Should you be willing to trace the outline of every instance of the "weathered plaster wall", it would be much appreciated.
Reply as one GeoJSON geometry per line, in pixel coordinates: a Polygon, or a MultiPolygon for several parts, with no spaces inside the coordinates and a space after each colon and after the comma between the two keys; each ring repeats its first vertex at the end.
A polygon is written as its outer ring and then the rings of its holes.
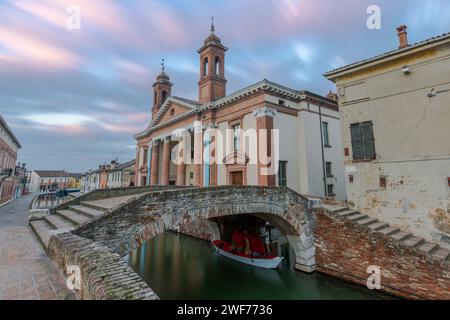
{"type": "Polygon", "coordinates": [[[420,55],[414,55],[409,58],[403,58],[400,63],[387,64],[383,67],[373,68],[368,72],[338,81],[343,142],[343,147],[350,150],[350,155],[344,158],[347,168],[347,182],[351,174],[355,182],[347,184],[350,205],[357,209],[430,240],[438,241],[450,248],[450,188],[448,182],[450,175],[450,125],[450,43],[438,49],[429,50],[420,55]],[[376,160],[368,162],[352,161],[352,148],[350,132],[350,124],[372,120],[375,140],[376,160]],[[401,71],[404,65],[409,65],[410,74],[406,75],[401,71]],[[386,189],[379,184],[382,177],[386,178],[386,189]]]}

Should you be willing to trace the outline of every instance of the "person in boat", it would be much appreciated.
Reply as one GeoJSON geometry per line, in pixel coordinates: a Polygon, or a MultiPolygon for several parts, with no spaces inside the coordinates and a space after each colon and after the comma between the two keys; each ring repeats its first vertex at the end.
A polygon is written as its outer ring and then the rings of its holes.
{"type": "Polygon", "coordinates": [[[237,252],[240,253],[244,253],[245,250],[247,246],[245,234],[246,230],[245,231],[243,227],[239,227],[233,232],[231,242],[231,246],[230,248],[233,253],[237,252]]]}
{"type": "Polygon", "coordinates": [[[271,249],[270,244],[271,246],[270,231],[270,226],[268,222],[267,222],[265,226],[261,229],[261,238],[263,239],[265,246],[266,253],[267,255],[271,255],[271,249]]]}
{"type": "Polygon", "coordinates": [[[266,254],[265,247],[264,243],[259,234],[258,230],[254,229],[255,230],[252,230],[246,234],[246,239],[248,244],[249,250],[246,250],[245,254],[250,255],[256,257],[265,256],[266,254]]]}

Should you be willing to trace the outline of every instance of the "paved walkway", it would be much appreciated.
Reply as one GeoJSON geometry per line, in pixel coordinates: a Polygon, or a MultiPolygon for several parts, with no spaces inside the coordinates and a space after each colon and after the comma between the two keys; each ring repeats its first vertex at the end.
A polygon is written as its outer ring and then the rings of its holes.
{"type": "Polygon", "coordinates": [[[69,290],[65,284],[65,278],[54,263],[47,256],[28,225],[27,214],[28,216],[28,206],[33,197],[26,197],[14,201],[6,206],[0,207],[0,300],[46,300],[69,299],[76,299],[74,292],[69,290]]]}

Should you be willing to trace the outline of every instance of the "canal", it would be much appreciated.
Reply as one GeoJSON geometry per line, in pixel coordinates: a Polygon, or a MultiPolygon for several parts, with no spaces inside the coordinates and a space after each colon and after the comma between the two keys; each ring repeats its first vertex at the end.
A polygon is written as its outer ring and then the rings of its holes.
{"type": "Polygon", "coordinates": [[[317,273],[310,275],[297,272],[293,269],[294,253],[290,254],[289,258],[276,270],[261,269],[239,263],[218,255],[208,242],[180,234],[167,232],[145,242],[141,247],[134,251],[126,258],[129,264],[158,295],[162,299],[196,299],[200,300],[215,299],[390,299],[391,297],[317,273]]]}

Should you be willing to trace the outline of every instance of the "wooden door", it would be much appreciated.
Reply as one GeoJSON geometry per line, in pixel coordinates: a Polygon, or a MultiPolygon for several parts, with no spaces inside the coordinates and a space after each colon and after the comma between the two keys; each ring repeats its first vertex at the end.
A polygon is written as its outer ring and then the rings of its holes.
{"type": "Polygon", "coordinates": [[[243,185],[243,172],[241,171],[237,172],[232,172],[231,175],[231,183],[232,185],[241,186],[243,185]]]}

